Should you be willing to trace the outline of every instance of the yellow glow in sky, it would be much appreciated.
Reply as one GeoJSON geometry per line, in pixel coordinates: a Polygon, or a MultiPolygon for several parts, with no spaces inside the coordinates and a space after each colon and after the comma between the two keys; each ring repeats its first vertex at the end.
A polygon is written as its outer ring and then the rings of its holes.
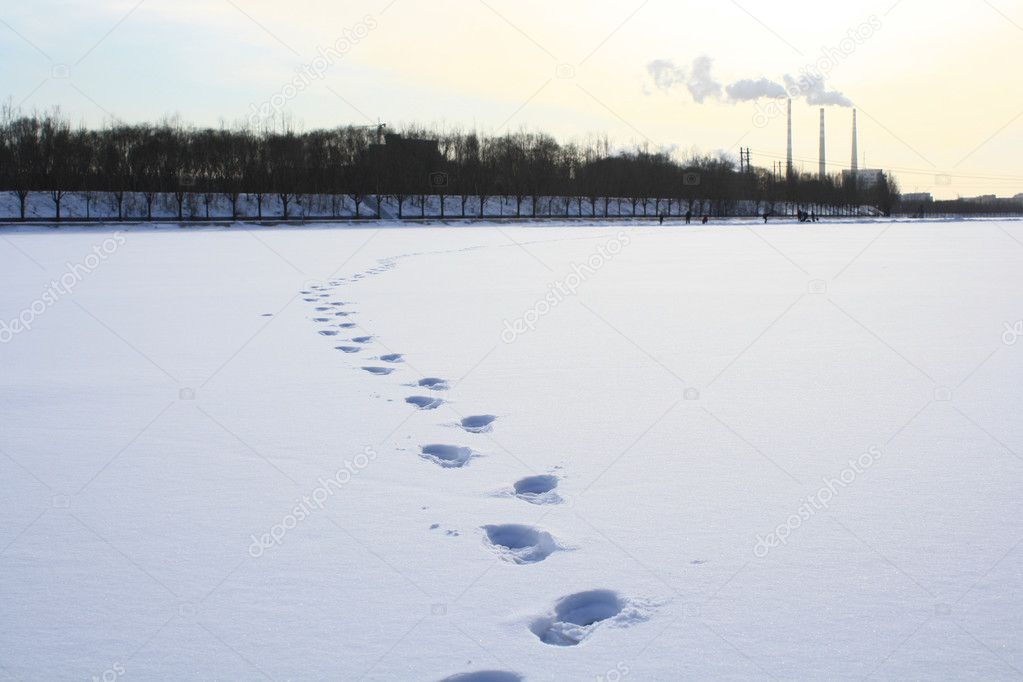
{"type": "MultiPolygon", "coordinates": [[[[661,59],[686,69],[701,55],[713,60],[712,77],[723,86],[745,79],[775,81],[825,63],[828,89],[842,92],[860,111],[860,147],[868,166],[894,169],[904,191],[928,191],[942,196],[1023,193],[1023,174],[1015,160],[1023,155],[1023,98],[1016,73],[1023,57],[1023,0],[958,1],[890,0],[868,3],[744,0],[734,2],[475,0],[350,0],[339,2],[248,0],[159,0],[80,3],[42,0],[3,13],[0,74],[13,102],[29,109],[57,105],[92,123],[108,117],[154,120],[172,112],[199,124],[240,121],[282,91],[289,94],[281,109],[308,128],[377,121],[501,129],[543,129],[565,139],[606,132],[617,144],[737,154],[740,146],[752,148],[754,164],[769,167],[785,155],[785,117],[763,116],[769,100],[734,102],[723,96],[697,103],[684,85],[666,91],[656,87],[647,65],[661,59]],[[308,75],[300,91],[285,90],[300,69],[308,75]],[[867,39],[848,39],[865,25],[872,28],[867,39]],[[67,77],[54,77],[54,65],[65,65],[67,77]]],[[[801,100],[794,105],[795,157],[808,171],[817,169],[819,109],[801,100]]],[[[829,161],[836,172],[850,164],[850,111],[840,107],[828,108],[829,161]]]]}

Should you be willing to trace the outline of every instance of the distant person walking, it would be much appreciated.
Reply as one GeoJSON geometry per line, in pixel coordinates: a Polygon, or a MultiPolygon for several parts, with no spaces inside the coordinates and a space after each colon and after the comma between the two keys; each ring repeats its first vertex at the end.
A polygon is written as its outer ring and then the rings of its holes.
{"type": "Polygon", "coordinates": [[[706,225],[709,221],[709,216],[705,215],[704,215],[702,219],[702,224],[706,225]]]}
{"type": "Polygon", "coordinates": [[[659,225],[661,225],[663,226],[665,218],[663,213],[659,215],[659,225]]]}
{"type": "Polygon", "coordinates": [[[691,223],[692,213],[691,209],[686,211],[685,218],[685,222],[688,226],[691,223]]]}

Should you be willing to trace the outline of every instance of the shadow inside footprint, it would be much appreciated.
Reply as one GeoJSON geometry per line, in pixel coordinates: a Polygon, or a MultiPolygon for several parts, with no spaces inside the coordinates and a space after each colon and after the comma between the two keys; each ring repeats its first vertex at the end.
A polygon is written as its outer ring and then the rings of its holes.
{"type": "Polygon", "coordinates": [[[566,596],[558,601],[552,614],[536,620],[530,627],[531,631],[545,643],[554,646],[575,646],[592,633],[598,624],[618,616],[625,606],[618,594],[609,590],[593,590],[566,596]]]}
{"type": "Polygon", "coordinates": [[[374,375],[381,376],[385,376],[390,374],[396,371],[392,368],[372,367],[363,367],[362,369],[367,372],[374,375]]]}
{"type": "Polygon", "coordinates": [[[444,404],[444,400],[437,398],[433,398],[421,396],[406,397],[406,403],[416,406],[419,410],[435,410],[444,404]]]}
{"type": "Polygon", "coordinates": [[[403,355],[399,354],[388,354],[386,355],[382,355],[380,359],[385,362],[392,363],[400,363],[404,362],[403,355]]]}
{"type": "Polygon", "coordinates": [[[331,330],[323,330],[325,331],[320,331],[319,334],[323,336],[330,337],[336,336],[340,333],[339,332],[331,330]]]}
{"type": "Polygon", "coordinates": [[[449,389],[449,386],[446,380],[438,378],[426,378],[419,381],[418,384],[421,387],[436,391],[444,391],[449,389]]]}
{"type": "Polygon", "coordinates": [[[514,483],[514,493],[516,497],[530,503],[539,505],[548,504],[559,504],[561,500],[556,491],[559,483],[558,477],[551,475],[538,475],[524,478],[514,483]]]}
{"type": "Polygon", "coordinates": [[[498,418],[492,415],[481,415],[479,416],[472,416],[464,418],[460,421],[461,426],[465,431],[476,434],[490,432],[494,421],[498,418]]]}
{"type": "Polygon", "coordinates": [[[351,354],[361,352],[362,349],[360,347],[348,346],[339,346],[335,349],[346,353],[351,354]]]}
{"type": "Polygon", "coordinates": [[[422,447],[422,457],[431,461],[445,468],[461,468],[468,464],[474,453],[470,448],[447,445],[428,445],[422,447]]]}
{"type": "Polygon", "coordinates": [[[513,524],[491,525],[483,527],[487,542],[504,560],[519,564],[528,564],[537,563],[545,559],[558,549],[557,544],[549,533],[530,526],[513,524]]]}
{"type": "Polygon", "coordinates": [[[371,342],[373,338],[372,336],[363,336],[361,337],[357,337],[352,339],[353,342],[361,344],[367,344],[371,342]]]}

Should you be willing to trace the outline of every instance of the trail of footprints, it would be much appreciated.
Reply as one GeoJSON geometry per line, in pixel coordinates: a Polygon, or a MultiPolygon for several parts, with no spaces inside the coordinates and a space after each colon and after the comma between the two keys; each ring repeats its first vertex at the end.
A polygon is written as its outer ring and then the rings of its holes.
{"type": "MultiPolygon", "coordinates": [[[[646,619],[646,613],[630,600],[611,590],[589,590],[565,596],[555,602],[549,612],[534,619],[528,628],[543,644],[562,647],[579,645],[601,625],[608,624],[623,626],[646,619]]],[[[514,565],[529,565],[541,563],[564,547],[547,531],[530,525],[514,524],[497,524],[481,527],[484,545],[499,558],[514,565]]],[[[394,261],[384,261],[381,265],[364,273],[331,281],[326,285],[311,286],[302,292],[303,300],[313,306],[315,324],[331,326],[317,330],[320,335],[333,338],[352,333],[360,325],[352,321],[357,313],[346,309],[352,304],[333,298],[335,289],[390,270],[395,266],[394,261]]],[[[553,474],[527,476],[515,482],[509,490],[502,494],[532,505],[556,505],[563,501],[558,492],[560,478],[553,474]]],[[[468,466],[478,454],[470,447],[447,444],[428,444],[420,447],[420,458],[444,469],[460,469],[468,466]]],[[[405,402],[420,412],[435,411],[448,402],[440,396],[452,388],[444,378],[426,376],[410,386],[421,390],[422,394],[406,397],[405,402]]],[[[498,420],[496,415],[482,414],[463,417],[457,425],[467,434],[479,435],[491,432],[498,420]]],[[[382,365],[361,365],[362,371],[375,376],[390,376],[405,362],[402,354],[388,353],[377,358],[382,365]]],[[[449,677],[445,680],[522,680],[518,674],[499,671],[481,671],[449,677]]],[[[371,335],[354,336],[335,348],[344,355],[362,354],[375,341],[371,335]]],[[[447,530],[446,536],[457,537],[459,531],[447,530]]],[[[430,530],[438,530],[440,525],[434,524],[430,530]]]]}

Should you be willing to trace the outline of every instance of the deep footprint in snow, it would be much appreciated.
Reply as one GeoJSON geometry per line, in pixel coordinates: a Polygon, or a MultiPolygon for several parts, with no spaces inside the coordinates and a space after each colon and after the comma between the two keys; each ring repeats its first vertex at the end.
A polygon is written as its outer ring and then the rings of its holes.
{"type": "Polygon", "coordinates": [[[480,415],[463,418],[460,423],[461,427],[468,432],[477,434],[490,432],[494,421],[498,418],[492,415],[480,415]]]}
{"type": "Polygon", "coordinates": [[[386,355],[382,355],[380,359],[385,362],[392,363],[400,363],[404,362],[403,355],[399,354],[388,354],[386,355]]]}
{"type": "Polygon", "coordinates": [[[363,370],[371,374],[379,376],[385,376],[390,374],[396,371],[392,368],[372,367],[362,367],[363,370]]]}
{"type": "Polygon", "coordinates": [[[559,548],[553,537],[549,533],[530,526],[513,524],[493,525],[483,527],[486,537],[487,544],[499,554],[504,560],[518,564],[532,564],[542,561],[559,548]]]}
{"type": "Polygon", "coordinates": [[[444,678],[439,682],[522,682],[524,679],[521,675],[509,672],[488,670],[475,672],[458,674],[444,678]]]}
{"type": "Polygon", "coordinates": [[[551,475],[539,475],[523,478],[514,484],[514,495],[524,501],[538,505],[557,504],[562,501],[556,490],[559,483],[558,477],[551,475]]]}
{"type": "Polygon", "coordinates": [[[319,332],[319,334],[323,336],[330,337],[336,336],[340,333],[339,332],[331,330],[324,330],[319,332]]]}
{"type": "Polygon", "coordinates": [[[342,329],[353,329],[357,327],[358,326],[354,323],[345,323],[337,325],[337,326],[342,329]]]}
{"type": "Polygon", "coordinates": [[[468,464],[474,453],[470,448],[447,445],[428,445],[421,448],[421,456],[445,468],[461,468],[468,464]]]}
{"type": "Polygon", "coordinates": [[[339,346],[335,349],[341,351],[344,353],[351,354],[361,352],[362,349],[360,347],[348,346],[339,346]]]}
{"type": "Polygon", "coordinates": [[[416,406],[420,410],[435,410],[444,404],[444,400],[437,398],[433,398],[421,396],[406,397],[406,403],[416,406]]]}
{"type": "Polygon", "coordinates": [[[444,391],[449,389],[449,386],[446,380],[438,378],[426,378],[418,381],[418,386],[436,391],[444,391]]]}
{"type": "MultiPolygon", "coordinates": [[[[531,624],[530,629],[542,642],[555,646],[576,646],[589,636],[600,624],[621,617],[628,603],[615,592],[608,590],[593,590],[566,596],[558,601],[552,613],[538,619],[531,624]]],[[[643,618],[633,610],[622,620],[629,621],[639,620],[643,618]]]]}
{"type": "Polygon", "coordinates": [[[332,321],[328,318],[313,318],[312,322],[321,323],[328,323],[332,321]]]}
{"type": "Polygon", "coordinates": [[[358,337],[351,339],[355,343],[364,344],[368,344],[373,340],[373,336],[361,336],[363,337],[358,337]]]}

